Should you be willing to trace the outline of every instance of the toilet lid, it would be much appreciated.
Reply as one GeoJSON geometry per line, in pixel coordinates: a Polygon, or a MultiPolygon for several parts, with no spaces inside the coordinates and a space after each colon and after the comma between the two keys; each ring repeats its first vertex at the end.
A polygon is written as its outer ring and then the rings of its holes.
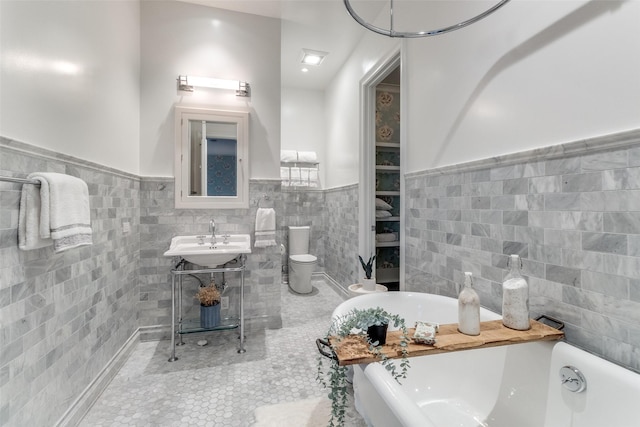
{"type": "Polygon", "coordinates": [[[316,262],[318,258],[314,256],[309,254],[302,254],[300,255],[294,255],[290,256],[290,260],[294,262],[301,263],[307,263],[316,262]]]}

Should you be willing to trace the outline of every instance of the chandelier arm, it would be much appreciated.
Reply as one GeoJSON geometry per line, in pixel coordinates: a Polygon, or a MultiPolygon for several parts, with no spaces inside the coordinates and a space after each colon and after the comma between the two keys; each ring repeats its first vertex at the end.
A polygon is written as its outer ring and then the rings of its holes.
{"type": "Polygon", "coordinates": [[[435,36],[440,35],[460,29],[479,21],[493,13],[511,0],[501,0],[493,6],[485,11],[471,18],[456,24],[438,29],[424,31],[408,32],[395,31],[393,27],[393,0],[390,0],[391,4],[390,13],[390,29],[381,28],[367,22],[357,14],[351,5],[349,0],[343,0],[345,6],[350,16],[359,24],[365,28],[375,33],[394,38],[417,38],[435,36]]]}
{"type": "Polygon", "coordinates": [[[394,31],[394,12],[393,14],[394,6],[394,0],[389,0],[390,2],[390,8],[389,10],[390,22],[389,30],[392,34],[394,31]]]}

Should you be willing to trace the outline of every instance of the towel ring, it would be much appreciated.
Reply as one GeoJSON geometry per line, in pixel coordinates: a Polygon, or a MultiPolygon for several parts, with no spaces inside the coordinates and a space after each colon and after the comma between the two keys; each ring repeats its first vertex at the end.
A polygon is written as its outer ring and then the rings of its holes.
{"type": "Polygon", "coordinates": [[[343,0],[346,8],[351,17],[358,23],[367,29],[378,34],[394,38],[417,38],[433,36],[444,34],[453,31],[457,30],[472,24],[488,16],[500,8],[510,0],[501,0],[493,6],[485,11],[469,19],[456,24],[438,29],[413,32],[396,31],[394,28],[394,19],[393,6],[394,0],[390,0],[389,19],[390,23],[388,29],[381,28],[373,25],[367,22],[357,14],[351,5],[349,0],[343,0]]]}
{"type": "Polygon", "coordinates": [[[264,207],[262,205],[263,200],[264,201],[270,201],[271,199],[269,195],[265,194],[264,194],[262,195],[261,195],[257,202],[257,206],[260,208],[264,207]]]}

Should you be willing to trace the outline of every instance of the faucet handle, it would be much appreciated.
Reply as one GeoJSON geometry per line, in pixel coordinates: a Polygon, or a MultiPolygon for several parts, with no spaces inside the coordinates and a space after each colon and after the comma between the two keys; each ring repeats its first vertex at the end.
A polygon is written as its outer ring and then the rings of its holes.
{"type": "Polygon", "coordinates": [[[195,237],[200,241],[198,241],[198,245],[204,245],[204,239],[207,237],[204,235],[199,235],[195,237]]]}
{"type": "Polygon", "coordinates": [[[224,240],[223,239],[223,244],[229,244],[229,239],[230,235],[229,234],[225,234],[222,236],[224,240]]]}

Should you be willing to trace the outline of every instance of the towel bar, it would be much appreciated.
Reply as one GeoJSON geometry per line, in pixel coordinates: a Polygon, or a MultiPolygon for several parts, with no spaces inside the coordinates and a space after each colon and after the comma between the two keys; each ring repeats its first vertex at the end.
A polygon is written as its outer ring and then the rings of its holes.
{"type": "Polygon", "coordinates": [[[25,184],[29,184],[33,185],[40,186],[40,181],[36,180],[21,178],[14,177],[0,176],[0,181],[5,181],[9,182],[25,184]]]}

